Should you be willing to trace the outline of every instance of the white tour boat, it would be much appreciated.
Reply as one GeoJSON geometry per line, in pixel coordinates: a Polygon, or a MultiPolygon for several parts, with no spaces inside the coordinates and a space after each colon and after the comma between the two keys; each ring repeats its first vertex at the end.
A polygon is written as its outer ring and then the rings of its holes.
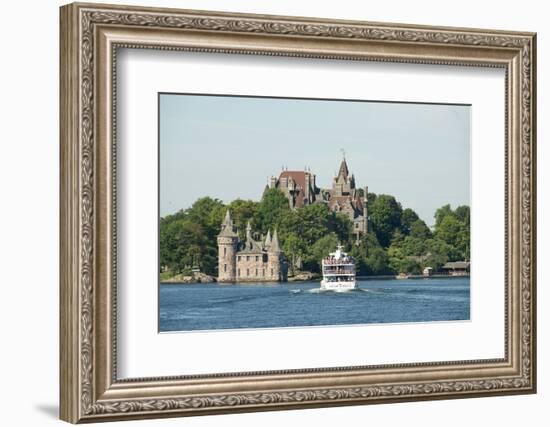
{"type": "Polygon", "coordinates": [[[342,246],[338,245],[337,250],[322,260],[322,270],[323,278],[321,282],[321,290],[334,291],[340,292],[352,290],[357,288],[355,267],[355,263],[354,259],[342,250],[342,246]]]}

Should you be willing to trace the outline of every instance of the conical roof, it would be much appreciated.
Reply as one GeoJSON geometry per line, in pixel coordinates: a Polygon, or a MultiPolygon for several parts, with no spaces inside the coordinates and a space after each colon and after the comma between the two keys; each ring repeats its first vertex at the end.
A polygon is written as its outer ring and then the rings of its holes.
{"type": "Polygon", "coordinates": [[[342,177],[346,180],[347,180],[349,173],[349,171],[345,158],[343,158],[339,168],[338,177],[342,177]]]}
{"type": "Polygon", "coordinates": [[[272,240],[270,230],[268,230],[267,235],[265,241],[265,247],[268,248],[270,247],[272,240]]]}
{"type": "Polygon", "coordinates": [[[281,251],[279,243],[277,234],[277,230],[275,228],[274,233],[271,242],[271,244],[269,248],[269,252],[277,253],[281,251]]]}
{"type": "Polygon", "coordinates": [[[235,233],[233,223],[230,214],[229,209],[227,209],[225,217],[223,223],[222,221],[221,230],[218,236],[227,237],[237,237],[237,234],[235,233]]]}

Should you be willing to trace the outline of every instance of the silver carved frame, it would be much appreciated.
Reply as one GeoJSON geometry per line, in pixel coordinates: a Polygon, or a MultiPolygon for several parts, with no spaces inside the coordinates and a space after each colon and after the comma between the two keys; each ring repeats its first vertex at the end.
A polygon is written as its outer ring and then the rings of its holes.
{"type": "Polygon", "coordinates": [[[535,83],[536,35],[532,33],[418,26],[304,18],[88,4],[73,4],[61,7],[60,66],[61,210],[60,228],[60,418],[71,423],[345,405],[527,393],[536,392],[536,286],[535,83]],[[505,355],[504,359],[373,366],[362,366],[157,378],[117,379],[116,368],[116,72],[116,53],[118,48],[160,49],[258,55],[274,55],[348,60],[501,67],[506,71],[506,149],[505,274],[505,355]]]}

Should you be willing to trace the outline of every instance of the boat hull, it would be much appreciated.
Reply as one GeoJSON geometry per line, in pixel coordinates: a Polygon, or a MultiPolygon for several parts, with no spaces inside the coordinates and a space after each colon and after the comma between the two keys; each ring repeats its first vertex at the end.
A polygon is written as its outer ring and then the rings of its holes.
{"type": "Polygon", "coordinates": [[[321,284],[321,290],[325,291],[344,292],[353,290],[357,288],[357,284],[355,280],[349,281],[332,281],[328,282],[322,279],[321,284]]]}

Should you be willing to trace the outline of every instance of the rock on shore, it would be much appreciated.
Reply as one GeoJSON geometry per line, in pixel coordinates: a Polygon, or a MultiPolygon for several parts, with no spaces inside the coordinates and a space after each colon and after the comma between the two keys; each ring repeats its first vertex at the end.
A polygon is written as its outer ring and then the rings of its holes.
{"type": "Polygon", "coordinates": [[[215,282],[215,279],[211,276],[204,273],[195,273],[192,275],[185,275],[179,274],[167,279],[161,280],[161,283],[170,284],[185,284],[206,283],[210,283],[215,282]]]}
{"type": "Polygon", "coordinates": [[[300,272],[291,277],[288,277],[288,281],[290,282],[305,281],[310,281],[318,278],[319,276],[318,274],[309,272],[300,272]]]}

